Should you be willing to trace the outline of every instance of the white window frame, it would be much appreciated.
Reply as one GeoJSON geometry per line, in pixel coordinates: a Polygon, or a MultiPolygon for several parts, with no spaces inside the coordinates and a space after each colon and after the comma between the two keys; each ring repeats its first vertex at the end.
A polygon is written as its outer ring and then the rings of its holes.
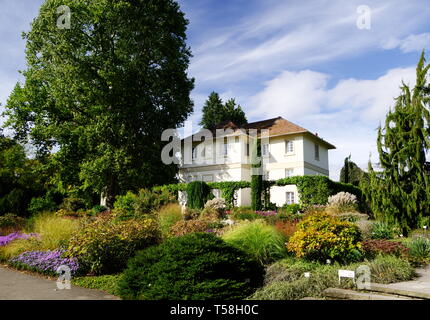
{"type": "Polygon", "coordinates": [[[286,194],[286,203],[290,205],[291,204],[295,204],[295,193],[291,191],[287,191],[286,194]]]}
{"type": "Polygon", "coordinates": [[[285,140],[285,154],[294,154],[294,140],[285,140]]]}

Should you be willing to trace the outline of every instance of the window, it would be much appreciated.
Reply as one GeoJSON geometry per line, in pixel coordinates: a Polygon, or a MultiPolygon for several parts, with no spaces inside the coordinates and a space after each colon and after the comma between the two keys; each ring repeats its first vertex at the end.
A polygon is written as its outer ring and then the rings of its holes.
{"type": "Polygon", "coordinates": [[[192,150],[192,158],[193,160],[197,158],[197,147],[193,147],[192,150]]]}
{"type": "Polygon", "coordinates": [[[269,144],[264,144],[262,147],[262,155],[264,156],[268,156],[269,154],[269,144]]]}
{"type": "Polygon", "coordinates": [[[285,141],[285,149],[287,154],[292,153],[294,153],[294,142],[290,140],[286,140],[288,141],[285,141]]]}
{"type": "Polygon", "coordinates": [[[286,203],[289,204],[294,204],[295,202],[294,192],[286,192],[286,203]]]}
{"type": "Polygon", "coordinates": [[[235,142],[238,143],[239,141],[239,137],[237,135],[235,138],[235,142]]]}
{"type": "Polygon", "coordinates": [[[246,145],[246,156],[249,156],[250,154],[250,145],[248,142],[246,145]]]}
{"type": "Polygon", "coordinates": [[[228,145],[227,138],[224,138],[223,144],[221,146],[220,154],[223,156],[227,156],[228,154],[228,145]]]}
{"type": "Polygon", "coordinates": [[[317,144],[315,144],[315,160],[319,160],[319,145],[317,144]]]}
{"type": "Polygon", "coordinates": [[[201,154],[203,158],[206,157],[206,149],[204,146],[202,149],[202,153],[201,154]]]}
{"type": "Polygon", "coordinates": [[[290,168],[286,169],[285,170],[285,176],[286,178],[294,176],[294,169],[290,168]]]}

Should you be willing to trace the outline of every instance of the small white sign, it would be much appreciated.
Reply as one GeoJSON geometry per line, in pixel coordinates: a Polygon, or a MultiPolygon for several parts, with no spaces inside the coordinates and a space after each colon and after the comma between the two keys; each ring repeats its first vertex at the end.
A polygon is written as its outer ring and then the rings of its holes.
{"type": "Polygon", "coordinates": [[[304,275],[305,278],[310,278],[310,272],[305,272],[304,275]]]}
{"type": "Polygon", "coordinates": [[[349,278],[353,279],[353,280],[355,284],[355,271],[347,270],[338,270],[339,282],[339,283],[341,282],[341,278],[349,278]]]}

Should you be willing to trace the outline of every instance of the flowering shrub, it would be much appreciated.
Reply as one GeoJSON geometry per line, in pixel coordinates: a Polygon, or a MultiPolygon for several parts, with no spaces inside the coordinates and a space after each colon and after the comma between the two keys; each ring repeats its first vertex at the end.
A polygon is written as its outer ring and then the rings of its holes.
{"type": "Polygon", "coordinates": [[[125,268],[128,259],[133,256],[136,251],[158,243],[161,237],[161,234],[157,222],[152,219],[133,219],[117,222],[114,219],[104,218],[95,221],[82,228],[81,231],[70,240],[68,249],[66,253],[66,257],[76,257],[84,269],[96,274],[109,274],[118,272],[125,268]]]}
{"type": "Polygon", "coordinates": [[[379,239],[381,240],[367,240],[362,242],[362,248],[364,252],[367,257],[372,259],[376,257],[377,255],[382,254],[388,254],[393,255],[397,257],[404,257],[408,255],[409,249],[400,242],[397,242],[386,240],[379,239]]]}
{"type": "Polygon", "coordinates": [[[351,210],[356,210],[357,208],[358,203],[357,198],[356,196],[350,193],[346,192],[340,192],[328,198],[328,205],[331,209],[336,208],[339,212],[351,210]]]}
{"type": "Polygon", "coordinates": [[[0,236],[0,247],[3,246],[5,246],[12,241],[18,239],[28,239],[32,237],[37,237],[38,235],[34,233],[28,234],[24,234],[19,232],[15,232],[5,236],[0,236]]]}
{"type": "Polygon", "coordinates": [[[301,221],[297,226],[298,230],[290,239],[287,246],[290,251],[295,253],[297,257],[306,259],[324,261],[329,258],[343,262],[358,259],[361,254],[360,250],[361,246],[359,242],[360,238],[360,233],[358,227],[351,223],[346,221],[341,221],[338,217],[322,212],[308,216],[301,221]]]}
{"type": "Polygon", "coordinates": [[[78,273],[80,268],[77,259],[71,258],[64,258],[63,255],[65,251],[63,250],[56,250],[52,251],[31,251],[25,252],[14,258],[10,259],[10,264],[16,268],[34,271],[50,275],[57,275],[57,268],[63,265],[67,265],[71,270],[71,274],[74,275],[78,273]]]}
{"type": "Polygon", "coordinates": [[[204,207],[204,209],[224,210],[225,210],[226,206],[225,200],[221,198],[215,198],[211,200],[209,200],[207,201],[204,207]]]}

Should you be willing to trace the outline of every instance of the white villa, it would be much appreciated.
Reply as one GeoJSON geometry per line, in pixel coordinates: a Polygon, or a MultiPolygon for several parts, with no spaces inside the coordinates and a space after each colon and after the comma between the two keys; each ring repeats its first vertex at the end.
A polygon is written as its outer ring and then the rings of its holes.
{"type": "MultiPolygon", "coordinates": [[[[197,180],[208,182],[239,181],[251,181],[250,143],[257,135],[261,142],[261,148],[264,179],[273,180],[299,175],[329,175],[329,161],[328,151],[336,148],[315,134],[279,116],[278,118],[271,119],[250,123],[240,127],[231,122],[220,123],[213,131],[203,130],[185,139],[181,150],[182,156],[179,172],[180,182],[189,182],[197,180]],[[258,135],[251,133],[258,131],[258,135]]],[[[271,201],[279,206],[298,202],[299,196],[295,184],[281,187],[271,187],[271,201]]],[[[237,195],[237,206],[249,206],[251,202],[251,194],[250,189],[240,189],[237,195]]],[[[219,190],[214,190],[215,195],[219,197],[219,190]]]]}

